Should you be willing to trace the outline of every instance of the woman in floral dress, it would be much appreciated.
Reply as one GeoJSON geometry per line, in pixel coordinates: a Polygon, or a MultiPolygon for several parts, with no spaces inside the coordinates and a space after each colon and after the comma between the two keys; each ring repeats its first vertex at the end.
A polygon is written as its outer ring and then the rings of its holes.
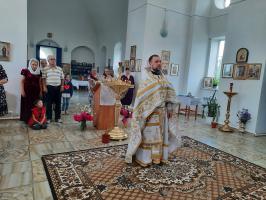
{"type": "Polygon", "coordinates": [[[5,116],[3,115],[8,114],[8,109],[4,87],[3,85],[8,82],[8,78],[4,69],[2,65],[0,65],[0,116],[5,116]]]}

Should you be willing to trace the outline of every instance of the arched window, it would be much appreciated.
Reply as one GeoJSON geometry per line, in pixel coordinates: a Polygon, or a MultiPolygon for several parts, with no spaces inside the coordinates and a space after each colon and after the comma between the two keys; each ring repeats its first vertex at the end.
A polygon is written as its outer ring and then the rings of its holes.
{"type": "Polygon", "coordinates": [[[226,8],[230,6],[231,0],[214,0],[215,4],[217,8],[222,9],[226,8]]]}
{"type": "Polygon", "coordinates": [[[119,62],[121,62],[122,56],[122,44],[123,43],[119,42],[115,44],[114,50],[113,65],[114,72],[117,73],[118,67],[119,62]]]}

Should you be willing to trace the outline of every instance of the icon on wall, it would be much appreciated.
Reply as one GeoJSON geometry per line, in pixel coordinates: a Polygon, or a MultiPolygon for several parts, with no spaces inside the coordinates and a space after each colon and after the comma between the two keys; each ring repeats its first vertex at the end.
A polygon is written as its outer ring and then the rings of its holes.
{"type": "Polygon", "coordinates": [[[172,63],[171,66],[170,75],[175,76],[179,75],[178,74],[179,69],[179,65],[177,64],[172,63]]]}
{"type": "Polygon", "coordinates": [[[0,61],[10,61],[10,43],[6,42],[4,42],[0,41],[0,61]]]}
{"type": "Polygon", "coordinates": [[[130,59],[136,59],[136,45],[132,45],[134,46],[131,46],[130,53],[130,59]]]}
{"type": "Polygon", "coordinates": [[[248,59],[249,53],[248,49],[244,48],[240,48],[237,52],[236,58],[236,62],[239,63],[244,63],[248,62],[248,59]]]}
{"type": "Polygon", "coordinates": [[[234,64],[232,63],[225,63],[224,65],[223,63],[222,70],[222,78],[232,78],[233,76],[233,68],[234,64]]]}
{"type": "Polygon", "coordinates": [[[246,78],[250,80],[259,80],[260,78],[261,71],[262,65],[263,64],[259,64],[258,63],[254,64],[248,64],[247,72],[247,76],[246,78]]]}
{"type": "Polygon", "coordinates": [[[242,63],[244,64],[235,64],[234,66],[233,79],[236,80],[245,80],[246,78],[247,68],[248,70],[248,64],[242,63]]]}

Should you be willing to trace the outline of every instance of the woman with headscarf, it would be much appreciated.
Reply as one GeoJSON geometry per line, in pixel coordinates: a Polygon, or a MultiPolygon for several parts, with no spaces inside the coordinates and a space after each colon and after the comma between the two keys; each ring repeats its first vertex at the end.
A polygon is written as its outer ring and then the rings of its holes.
{"type": "Polygon", "coordinates": [[[27,124],[31,116],[33,106],[35,101],[40,98],[41,94],[41,79],[40,72],[39,63],[37,59],[32,58],[29,62],[28,68],[26,69],[22,69],[21,73],[22,77],[20,86],[21,90],[21,105],[20,120],[25,122],[27,124]]]}
{"type": "Polygon", "coordinates": [[[3,85],[8,82],[8,78],[4,69],[2,65],[0,65],[0,116],[5,116],[3,115],[8,114],[8,109],[4,87],[3,85]]]}

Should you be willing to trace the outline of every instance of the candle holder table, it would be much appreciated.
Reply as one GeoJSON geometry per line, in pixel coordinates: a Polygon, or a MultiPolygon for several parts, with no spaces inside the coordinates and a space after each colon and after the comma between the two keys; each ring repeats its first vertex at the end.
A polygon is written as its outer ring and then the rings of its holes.
{"type": "Polygon", "coordinates": [[[112,140],[122,140],[127,138],[128,137],[126,133],[123,129],[118,126],[118,122],[120,114],[121,106],[122,106],[121,101],[121,99],[123,96],[128,90],[128,89],[133,87],[131,84],[131,83],[124,81],[121,80],[121,67],[119,67],[118,71],[119,75],[118,78],[116,78],[109,80],[105,81],[104,84],[111,88],[114,92],[116,94],[115,113],[115,125],[113,129],[109,132],[110,138],[112,140]]]}

